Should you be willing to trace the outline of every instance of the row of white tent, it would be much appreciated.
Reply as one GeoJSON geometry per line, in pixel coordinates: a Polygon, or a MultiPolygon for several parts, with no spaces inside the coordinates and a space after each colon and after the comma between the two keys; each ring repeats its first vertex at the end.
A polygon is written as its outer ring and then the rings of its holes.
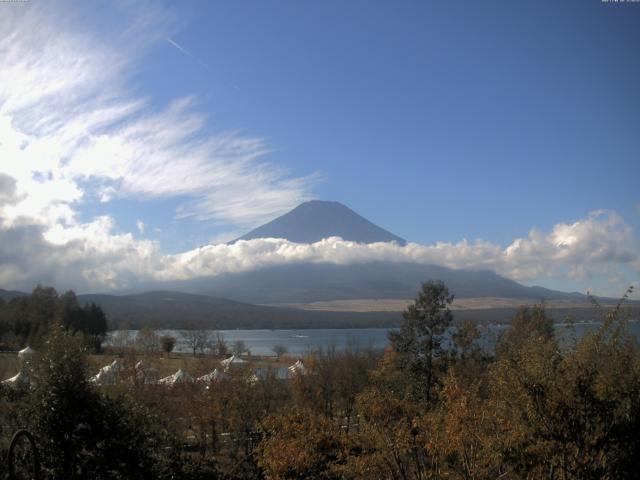
{"type": "MultiPolygon", "coordinates": [[[[137,380],[144,384],[157,384],[170,386],[178,384],[195,382],[208,384],[225,378],[231,370],[246,365],[246,360],[234,355],[220,362],[221,369],[215,369],[209,373],[195,378],[186,370],[181,368],[172,375],[159,379],[157,369],[140,360],[135,366],[137,380]]],[[[271,371],[277,379],[285,380],[293,376],[305,373],[305,368],[302,362],[299,360],[290,366],[272,369],[262,367],[253,369],[250,379],[256,381],[261,378],[267,378],[271,371]]],[[[111,385],[116,383],[122,366],[116,359],[112,363],[102,368],[90,381],[100,385],[111,385]]]]}
{"type": "MultiPolygon", "coordinates": [[[[211,372],[194,379],[186,370],[180,369],[172,375],[159,379],[158,370],[143,361],[139,361],[135,366],[135,374],[138,381],[144,384],[150,384],[173,385],[182,383],[197,382],[208,384],[226,377],[230,370],[244,366],[247,362],[237,355],[232,356],[220,362],[221,370],[215,369],[211,372]]],[[[16,375],[1,382],[4,385],[16,388],[30,385],[31,381],[28,365],[37,352],[29,347],[18,351],[18,356],[22,363],[21,369],[16,375]]],[[[271,371],[277,379],[283,380],[305,373],[305,367],[300,359],[290,366],[272,369],[261,367],[253,369],[251,379],[256,381],[261,378],[267,378],[271,371]]],[[[118,360],[114,360],[111,364],[102,367],[97,374],[91,377],[90,381],[99,385],[111,385],[117,382],[122,366],[118,360]]]]}

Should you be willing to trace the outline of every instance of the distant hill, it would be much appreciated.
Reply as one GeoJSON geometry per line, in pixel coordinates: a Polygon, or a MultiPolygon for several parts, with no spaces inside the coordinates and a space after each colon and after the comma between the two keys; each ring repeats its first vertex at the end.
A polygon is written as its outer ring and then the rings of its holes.
{"type": "Polygon", "coordinates": [[[362,243],[387,242],[394,241],[401,245],[406,245],[406,240],[374,224],[339,202],[321,201],[316,200],[303,203],[287,213],[253,230],[234,241],[261,238],[284,238],[295,243],[313,243],[332,236],[339,236],[346,240],[362,243]]]}
{"type": "MultiPolygon", "coordinates": [[[[233,329],[283,329],[394,327],[399,325],[402,317],[398,311],[376,311],[370,312],[313,310],[257,305],[203,295],[197,295],[173,291],[151,291],[145,293],[126,295],[84,294],[77,296],[80,303],[97,303],[106,312],[110,329],[125,328],[138,329],[144,326],[169,329],[197,328],[226,330],[233,329]]],[[[481,323],[507,323],[514,315],[516,307],[502,308],[478,308],[454,310],[455,321],[471,320],[481,323]]],[[[577,320],[597,320],[597,311],[592,308],[552,308],[547,309],[553,319],[561,320],[569,316],[577,320]]],[[[640,302],[630,302],[636,318],[640,312],[640,302]]],[[[18,297],[26,294],[20,292],[0,291],[4,295],[18,297]]]]}
{"type": "Polygon", "coordinates": [[[8,290],[0,289],[0,298],[1,298],[6,301],[6,300],[10,300],[13,298],[24,296],[27,294],[22,292],[16,291],[12,291],[8,290]]]}
{"type": "MultiPolygon", "coordinates": [[[[219,298],[188,294],[172,291],[153,291],[135,295],[79,295],[80,302],[94,302],[101,306],[107,315],[111,329],[120,328],[138,329],[144,326],[169,329],[198,328],[227,330],[232,329],[285,329],[395,327],[401,323],[401,316],[399,312],[365,312],[313,311],[288,308],[253,305],[219,298]]],[[[471,320],[480,323],[508,323],[516,311],[516,307],[479,309],[454,310],[455,321],[471,320]]],[[[548,311],[553,319],[562,320],[569,316],[576,320],[598,320],[598,312],[592,308],[549,308],[548,311]]],[[[638,315],[640,306],[637,302],[633,302],[634,316],[638,315]]]]}
{"type": "Polygon", "coordinates": [[[293,309],[253,305],[220,298],[169,291],[153,291],[134,295],[114,295],[92,294],[79,295],[78,300],[82,303],[94,302],[102,307],[106,314],[111,328],[125,327],[135,329],[147,325],[156,328],[189,328],[242,329],[266,328],[271,329],[320,328],[354,328],[376,326],[394,326],[400,321],[399,313],[380,312],[370,313],[336,312],[313,312],[293,309]]]}
{"type": "Polygon", "coordinates": [[[413,298],[422,282],[432,279],[443,280],[457,297],[467,298],[492,297],[540,300],[586,298],[580,294],[555,291],[540,287],[527,287],[487,270],[455,270],[440,266],[393,262],[372,262],[347,265],[338,265],[329,263],[280,265],[245,272],[229,273],[214,277],[166,284],[164,288],[216,296],[256,304],[294,303],[349,299],[375,298],[402,299],[413,298]]]}

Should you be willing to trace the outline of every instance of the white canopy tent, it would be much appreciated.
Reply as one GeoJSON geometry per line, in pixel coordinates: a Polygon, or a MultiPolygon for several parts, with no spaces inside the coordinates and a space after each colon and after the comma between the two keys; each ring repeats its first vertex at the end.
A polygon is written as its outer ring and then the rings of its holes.
{"type": "Polygon", "coordinates": [[[101,368],[99,372],[95,376],[90,379],[90,381],[99,385],[112,385],[117,383],[118,378],[118,374],[121,368],[121,366],[118,360],[114,360],[111,364],[101,368]]]}
{"type": "Polygon", "coordinates": [[[167,377],[163,378],[158,381],[159,384],[170,385],[175,385],[181,383],[190,383],[194,381],[192,376],[185,370],[181,368],[176,372],[174,374],[167,377]]]}
{"type": "Polygon", "coordinates": [[[24,386],[28,386],[32,383],[29,375],[23,368],[19,373],[12,377],[1,382],[4,385],[14,388],[18,388],[24,386]]]}
{"type": "Polygon", "coordinates": [[[305,366],[304,365],[301,360],[299,360],[289,367],[288,368],[290,375],[304,375],[306,370],[305,366]]]}
{"type": "Polygon", "coordinates": [[[247,363],[241,357],[234,355],[232,355],[232,356],[220,362],[222,367],[225,372],[229,370],[231,368],[238,367],[243,365],[247,363]]]}
{"type": "Polygon", "coordinates": [[[31,360],[35,355],[38,352],[32,348],[28,346],[18,352],[18,356],[20,360],[27,362],[31,360]]]}
{"type": "Polygon", "coordinates": [[[207,374],[201,376],[197,378],[197,381],[200,382],[209,384],[210,383],[225,378],[225,374],[217,369],[214,369],[213,371],[207,374]]]}
{"type": "Polygon", "coordinates": [[[158,379],[159,375],[157,369],[151,366],[145,361],[141,360],[135,364],[136,377],[138,381],[144,384],[154,384],[158,383],[158,379]]]}

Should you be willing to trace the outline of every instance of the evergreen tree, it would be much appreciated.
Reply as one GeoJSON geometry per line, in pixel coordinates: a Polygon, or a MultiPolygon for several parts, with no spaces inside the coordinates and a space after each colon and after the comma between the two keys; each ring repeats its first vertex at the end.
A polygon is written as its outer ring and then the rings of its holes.
{"type": "Polygon", "coordinates": [[[59,326],[54,326],[43,351],[36,379],[36,386],[30,408],[31,427],[38,437],[43,467],[47,478],[71,480],[76,479],[140,479],[153,478],[155,438],[148,427],[150,419],[144,410],[129,406],[123,399],[115,401],[101,395],[88,380],[83,342],[59,326]]]}
{"type": "Polygon", "coordinates": [[[392,346],[399,356],[402,367],[408,371],[413,381],[415,395],[429,404],[432,399],[432,391],[436,382],[437,369],[442,366],[436,363],[444,354],[442,346],[443,337],[453,318],[449,306],[453,301],[453,295],[449,294],[448,287],[441,281],[430,281],[423,284],[414,304],[409,306],[403,313],[404,320],[399,330],[390,332],[389,337],[392,346]]]}

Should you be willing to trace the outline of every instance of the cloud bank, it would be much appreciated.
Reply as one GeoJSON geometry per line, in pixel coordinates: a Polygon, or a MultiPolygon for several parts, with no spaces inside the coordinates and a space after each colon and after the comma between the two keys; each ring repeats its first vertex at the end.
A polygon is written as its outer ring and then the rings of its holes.
{"type": "Polygon", "coordinates": [[[89,223],[72,227],[46,228],[34,225],[21,225],[0,229],[0,285],[29,288],[36,282],[50,283],[62,287],[90,291],[130,288],[141,282],[185,280],[296,262],[349,264],[376,261],[410,262],[468,269],[490,269],[515,280],[527,281],[543,277],[584,279],[593,274],[612,272],[616,282],[625,282],[624,276],[615,278],[621,267],[631,268],[636,274],[640,273],[640,259],[637,241],[628,225],[614,212],[598,211],[579,221],[557,224],[548,233],[533,229],[527,237],[516,239],[506,248],[484,241],[439,242],[433,245],[384,243],[362,244],[331,237],[312,244],[298,244],[282,239],[257,239],[229,244],[209,245],[172,255],[164,254],[158,242],[138,239],[131,234],[113,234],[113,221],[108,217],[100,217],[89,223]]]}

